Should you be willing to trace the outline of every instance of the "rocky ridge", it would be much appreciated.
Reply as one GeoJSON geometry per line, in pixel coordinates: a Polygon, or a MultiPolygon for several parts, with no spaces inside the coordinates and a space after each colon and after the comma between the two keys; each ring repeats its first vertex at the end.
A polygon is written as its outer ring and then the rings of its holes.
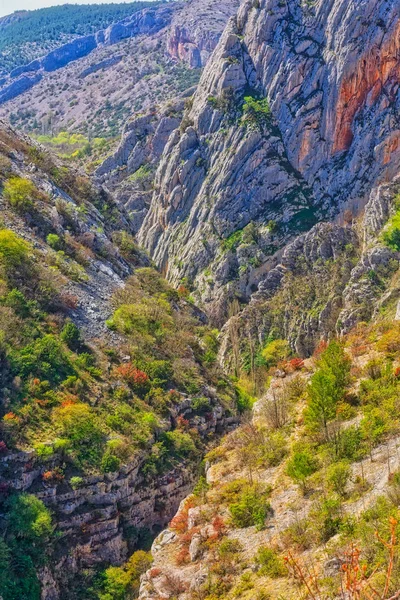
{"type": "Polygon", "coordinates": [[[283,3],[267,0],[259,2],[244,2],[229,23],[219,44],[204,72],[192,106],[185,114],[185,127],[171,136],[156,176],[156,187],[150,211],[138,236],[171,280],[177,283],[183,276],[193,281],[199,295],[217,319],[227,315],[226,300],[238,295],[247,299],[252,288],[270,268],[271,256],[302,228],[307,229],[316,221],[347,206],[361,210],[374,183],[390,180],[398,172],[399,156],[397,145],[399,88],[398,7],[391,1],[374,0],[353,6],[339,0],[307,6],[299,1],[283,3]],[[229,252],[221,253],[221,242],[253,222],[262,229],[271,221],[278,222],[274,237],[269,231],[269,252],[257,260],[257,267],[246,272],[229,252]],[[246,94],[256,100],[266,98],[272,113],[269,124],[249,125],[246,94]],[[216,275],[210,282],[207,273],[208,269],[216,275]]]}

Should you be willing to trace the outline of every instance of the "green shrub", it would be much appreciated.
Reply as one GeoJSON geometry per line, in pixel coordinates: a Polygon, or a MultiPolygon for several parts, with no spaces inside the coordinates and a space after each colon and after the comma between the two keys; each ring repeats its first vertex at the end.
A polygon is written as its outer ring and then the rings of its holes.
{"type": "Polygon", "coordinates": [[[34,304],[27,301],[23,293],[17,289],[13,289],[4,297],[4,305],[12,308],[17,315],[22,318],[27,318],[30,314],[34,304]]]}
{"type": "Polygon", "coordinates": [[[267,98],[259,99],[247,95],[244,99],[244,103],[242,108],[243,114],[242,122],[252,128],[258,128],[263,129],[266,125],[270,123],[271,117],[271,112],[268,100],[267,98]]]}
{"type": "Polygon", "coordinates": [[[54,455],[54,451],[52,446],[48,444],[40,443],[35,446],[35,450],[37,455],[39,459],[43,461],[44,460],[51,459],[54,455]]]}
{"type": "Polygon", "coordinates": [[[178,430],[173,430],[175,431],[166,432],[163,436],[162,440],[166,447],[177,456],[185,458],[193,457],[196,453],[196,447],[190,435],[187,433],[182,432],[178,430]]]}
{"type": "Polygon", "coordinates": [[[218,552],[219,556],[223,559],[230,558],[239,553],[243,551],[243,547],[241,543],[238,539],[231,539],[227,538],[222,540],[218,548],[218,552]]]}
{"type": "Polygon", "coordinates": [[[256,525],[257,529],[261,529],[265,526],[265,522],[271,510],[271,507],[268,499],[270,492],[269,490],[262,490],[258,485],[248,485],[241,491],[237,502],[230,504],[229,508],[233,525],[240,528],[244,528],[256,525]]]}
{"type": "Polygon", "coordinates": [[[3,192],[5,197],[9,202],[11,206],[20,212],[25,212],[32,208],[34,200],[38,195],[38,191],[35,185],[29,180],[19,177],[13,177],[5,182],[3,192]]]}
{"type": "Polygon", "coordinates": [[[200,415],[203,415],[211,412],[211,406],[209,398],[205,397],[199,397],[197,398],[193,398],[191,408],[192,406],[193,411],[200,415]]]}
{"type": "Polygon", "coordinates": [[[61,332],[60,337],[62,341],[66,343],[68,347],[72,350],[77,350],[80,346],[82,342],[81,335],[79,329],[74,323],[70,322],[66,323],[61,332]]]}
{"type": "Polygon", "coordinates": [[[53,384],[59,383],[68,376],[73,374],[73,367],[60,342],[53,336],[49,334],[33,342],[19,351],[14,351],[10,354],[10,358],[13,372],[25,379],[31,376],[44,380],[47,380],[53,384]]]}
{"type": "Polygon", "coordinates": [[[264,576],[268,576],[272,578],[278,578],[287,575],[287,570],[282,559],[278,555],[272,548],[267,547],[263,546],[264,547],[260,547],[255,558],[256,565],[258,566],[258,573],[264,576]]]}
{"type": "Polygon", "coordinates": [[[30,244],[8,229],[0,229],[0,265],[4,265],[6,271],[14,269],[19,269],[28,262],[32,250],[30,244]]]}
{"type": "Polygon", "coordinates": [[[139,550],[132,555],[125,565],[121,567],[110,567],[104,572],[102,581],[98,595],[99,600],[125,600],[136,597],[139,590],[140,580],[141,575],[145,573],[150,568],[152,561],[151,555],[143,550],[139,550]]]}
{"type": "Polygon", "coordinates": [[[50,511],[45,506],[42,501],[30,494],[23,493],[14,496],[7,502],[8,512],[8,527],[10,531],[18,537],[24,538],[33,542],[38,539],[46,539],[52,534],[53,529],[50,511]]]}
{"type": "Polygon", "coordinates": [[[266,366],[269,367],[276,365],[280,361],[284,360],[290,356],[291,352],[290,346],[286,340],[277,339],[269,342],[262,351],[262,357],[265,362],[266,366]]]}
{"type": "Polygon", "coordinates": [[[316,534],[320,541],[321,542],[327,542],[328,540],[339,532],[342,524],[342,512],[340,500],[334,496],[324,498],[315,508],[314,508],[310,514],[316,534]]]}
{"type": "Polygon", "coordinates": [[[351,472],[350,467],[348,463],[342,461],[342,462],[332,464],[328,467],[327,472],[327,483],[329,488],[334,492],[341,496],[345,496],[348,483],[350,478],[351,472]]]}
{"type": "Polygon", "coordinates": [[[61,238],[56,234],[51,234],[51,233],[47,235],[46,240],[47,244],[54,250],[57,251],[62,250],[63,246],[63,242],[61,238]]]}
{"type": "Polygon", "coordinates": [[[295,452],[288,462],[286,468],[287,473],[295,482],[300,484],[305,491],[307,479],[318,470],[318,462],[309,450],[301,451],[295,452]]]}
{"type": "Polygon", "coordinates": [[[73,476],[72,478],[71,476],[70,483],[71,487],[75,490],[79,488],[83,484],[83,480],[82,477],[78,476],[73,476]]]}
{"type": "Polygon", "coordinates": [[[114,472],[118,471],[121,465],[121,460],[116,456],[108,452],[103,456],[103,457],[101,461],[101,468],[104,473],[113,472],[114,472]]]}
{"type": "Polygon", "coordinates": [[[98,464],[101,454],[101,450],[104,440],[103,432],[100,424],[92,408],[86,404],[82,403],[74,403],[62,406],[56,409],[53,414],[54,425],[60,432],[66,438],[71,442],[71,448],[75,457],[79,464],[98,464]]]}

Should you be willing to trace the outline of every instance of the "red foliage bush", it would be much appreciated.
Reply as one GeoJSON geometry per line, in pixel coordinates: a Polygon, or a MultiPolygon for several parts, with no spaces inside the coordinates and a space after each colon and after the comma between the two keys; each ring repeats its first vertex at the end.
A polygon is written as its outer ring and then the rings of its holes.
{"type": "Polygon", "coordinates": [[[190,560],[190,555],[188,547],[184,546],[186,547],[181,548],[179,552],[177,554],[175,560],[177,565],[187,564],[190,560]]]}
{"type": "Polygon", "coordinates": [[[44,482],[52,483],[56,483],[64,480],[64,475],[61,469],[57,467],[55,469],[47,471],[43,473],[42,478],[44,482]]]}
{"type": "Polygon", "coordinates": [[[0,453],[8,451],[7,450],[7,446],[5,442],[1,440],[0,443],[0,453]]]}
{"type": "Polygon", "coordinates": [[[178,416],[177,419],[177,427],[180,429],[186,429],[189,425],[189,421],[182,416],[178,416]]]}
{"type": "Polygon", "coordinates": [[[217,515],[216,515],[212,522],[212,525],[214,530],[218,537],[222,536],[225,530],[225,525],[224,521],[221,516],[217,515]]]}
{"type": "Polygon", "coordinates": [[[304,362],[301,358],[295,357],[297,358],[294,358],[289,361],[289,367],[293,370],[295,371],[300,370],[304,367],[304,362]]]}
{"type": "Polygon", "coordinates": [[[139,393],[147,391],[149,386],[149,376],[144,372],[137,368],[131,363],[126,363],[114,368],[114,375],[118,378],[122,379],[126,383],[137,393],[139,393]]]}
{"type": "Polygon", "coordinates": [[[162,570],[160,568],[154,567],[151,570],[150,568],[149,574],[150,578],[155,578],[162,574],[162,570]]]}

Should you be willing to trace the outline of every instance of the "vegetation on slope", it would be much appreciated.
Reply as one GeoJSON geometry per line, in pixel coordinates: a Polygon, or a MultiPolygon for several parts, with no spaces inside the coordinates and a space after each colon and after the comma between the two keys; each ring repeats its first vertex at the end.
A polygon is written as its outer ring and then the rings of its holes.
{"type": "Polygon", "coordinates": [[[20,13],[18,17],[0,28],[1,32],[0,41],[0,71],[8,72],[14,68],[23,65],[68,41],[77,37],[93,33],[136,12],[148,6],[154,6],[154,2],[148,1],[136,1],[138,2],[115,4],[65,5],[39,9],[20,13]]]}
{"type": "Polygon", "coordinates": [[[156,597],[151,590],[174,580],[178,599],[183,592],[192,600],[243,599],[292,599],[300,597],[313,600],[344,599],[382,600],[398,597],[400,586],[400,461],[398,450],[400,435],[399,409],[400,369],[399,323],[387,321],[377,324],[361,324],[341,343],[335,340],[321,345],[312,359],[298,362],[295,369],[288,361],[281,362],[279,368],[285,375],[273,378],[268,394],[259,403],[253,420],[228,436],[223,445],[209,454],[208,459],[213,465],[206,481],[197,490],[170,525],[178,538],[157,559],[147,577],[149,597],[156,597]],[[189,592],[189,579],[196,561],[207,576],[197,591],[189,592]],[[197,550],[193,559],[192,551],[194,538],[197,550]]]}
{"type": "MultiPolygon", "coordinates": [[[[215,332],[204,323],[200,312],[188,301],[186,288],[175,290],[153,269],[140,264],[146,264],[129,233],[121,227],[124,218],[108,198],[81,176],[68,171],[40,150],[2,130],[0,136],[0,372],[0,458],[6,459],[21,450],[32,452],[32,465],[39,469],[38,490],[61,487],[73,491],[81,486],[86,475],[116,473],[121,467],[135,460],[141,465],[141,474],[147,481],[183,463],[196,465],[202,457],[204,440],[198,430],[179,414],[179,405],[188,400],[196,416],[205,422],[212,419],[214,401],[207,389],[212,385],[229,414],[237,410],[234,390],[216,365],[217,340],[215,332]],[[94,282],[100,264],[116,273],[133,273],[114,295],[109,311],[109,334],[92,344],[75,323],[79,299],[72,292],[83,293],[87,282],[94,282]]],[[[15,487],[12,474],[5,460],[0,462],[1,473],[0,498],[2,517],[0,524],[0,594],[4,600],[37,600],[41,593],[36,571],[54,560],[58,539],[57,520],[42,502],[29,492],[21,495],[15,487]]],[[[139,567],[135,558],[123,571],[121,586],[137,586],[139,567]]],[[[112,576],[108,571],[99,587],[102,599],[119,597],[108,590],[112,576]]]]}

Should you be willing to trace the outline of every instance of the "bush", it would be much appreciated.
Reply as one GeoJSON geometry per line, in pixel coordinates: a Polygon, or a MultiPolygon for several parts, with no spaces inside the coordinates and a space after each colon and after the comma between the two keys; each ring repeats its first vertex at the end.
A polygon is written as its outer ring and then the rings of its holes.
{"type": "Polygon", "coordinates": [[[287,474],[296,482],[300,484],[305,491],[308,477],[318,470],[318,464],[315,458],[307,449],[303,451],[295,452],[288,462],[286,469],[287,474]]]}
{"type": "Polygon", "coordinates": [[[54,423],[56,427],[71,443],[71,448],[74,452],[79,463],[97,464],[101,454],[101,448],[104,438],[101,427],[92,408],[84,403],[71,403],[56,409],[53,414],[54,423]]]}
{"type": "Polygon", "coordinates": [[[106,453],[103,457],[101,463],[101,468],[104,473],[113,472],[114,472],[118,471],[121,465],[121,460],[116,456],[110,453],[106,453]]]}
{"type": "Polygon", "coordinates": [[[76,351],[80,346],[82,342],[81,335],[79,330],[77,326],[73,323],[69,321],[63,328],[60,335],[61,340],[72,350],[76,351]]]}
{"type": "Polygon", "coordinates": [[[101,585],[101,589],[98,594],[99,600],[124,600],[136,597],[139,590],[140,580],[141,575],[145,573],[150,568],[152,561],[151,554],[140,550],[133,554],[129,560],[121,567],[110,567],[103,573],[103,581],[101,585]]]}
{"type": "Polygon", "coordinates": [[[269,490],[262,490],[256,484],[251,486],[247,486],[241,491],[237,502],[230,504],[229,508],[233,525],[240,528],[244,528],[252,526],[256,526],[259,530],[265,526],[265,522],[271,510],[271,507],[268,498],[270,493],[269,490]]]}
{"type": "Polygon", "coordinates": [[[345,462],[340,462],[335,464],[330,465],[327,471],[327,483],[329,488],[341,496],[346,496],[346,491],[347,485],[350,479],[351,471],[349,464],[345,462]]]}
{"type": "Polygon", "coordinates": [[[47,244],[54,250],[57,251],[62,250],[63,246],[63,242],[61,238],[56,234],[51,234],[51,233],[47,235],[46,240],[47,244]]]}
{"type": "Polygon", "coordinates": [[[56,384],[62,381],[68,376],[73,374],[73,367],[60,342],[53,336],[49,334],[35,341],[19,351],[15,351],[10,354],[10,360],[14,374],[26,378],[32,376],[56,384]]]}
{"type": "Polygon", "coordinates": [[[193,457],[196,453],[196,447],[191,437],[188,433],[184,433],[178,430],[173,430],[175,431],[166,432],[163,437],[163,442],[168,449],[177,456],[183,458],[188,458],[193,457]]]}
{"type": "Polygon", "coordinates": [[[79,488],[83,484],[83,480],[82,477],[78,476],[73,476],[72,478],[71,476],[70,483],[71,487],[75,490],[79,488]]]}
{"type": "Polygon", "coordinates": [[[273,341],[269,342],[262,351],[262,357],[268,367],[274,366],[279,362],[286,359],[290,356],[291,350],[289,345],[287,341],[278,339],[273,341]]]}
{"type": "Polygon", "coordinates": [[[11,498],[7,503],[9,511],[8,516],[8,526],[10,531],[18,537],[24,538],[33,542],[38,539],[46,539],[52,534],[53,529],[50,511],[45,506],[42,501],[30,494],[23,493],[11,498]]]}
{"type": "Polygon", "coordinates": [[[268,576],[272,578],[278,578],[287,575],[287,570],[282,560],[273,549],[264,546],[259,548],[255,560],[256,564],[258,567],[258,573],[261,575],[268,576]]]}
{"type": "Polygon", "coordinates": [[[18,177],[13,177],[5,182],[3,192],[5,197],[9,202],[11,206],[20,212],[25,212],[32,208],[34,199],[38,196],[38,191],[35,185],[29,180],[18,177]]]}
{"type": "Polygon", "coordinates": [[[25,241],[10,230],[6,229],[0,229],[0,265],[4,265],[6,271],[14,269],[20,270],[21,266],[26,265],[29,259],[31,251],[31,246],[25,241]]]}

